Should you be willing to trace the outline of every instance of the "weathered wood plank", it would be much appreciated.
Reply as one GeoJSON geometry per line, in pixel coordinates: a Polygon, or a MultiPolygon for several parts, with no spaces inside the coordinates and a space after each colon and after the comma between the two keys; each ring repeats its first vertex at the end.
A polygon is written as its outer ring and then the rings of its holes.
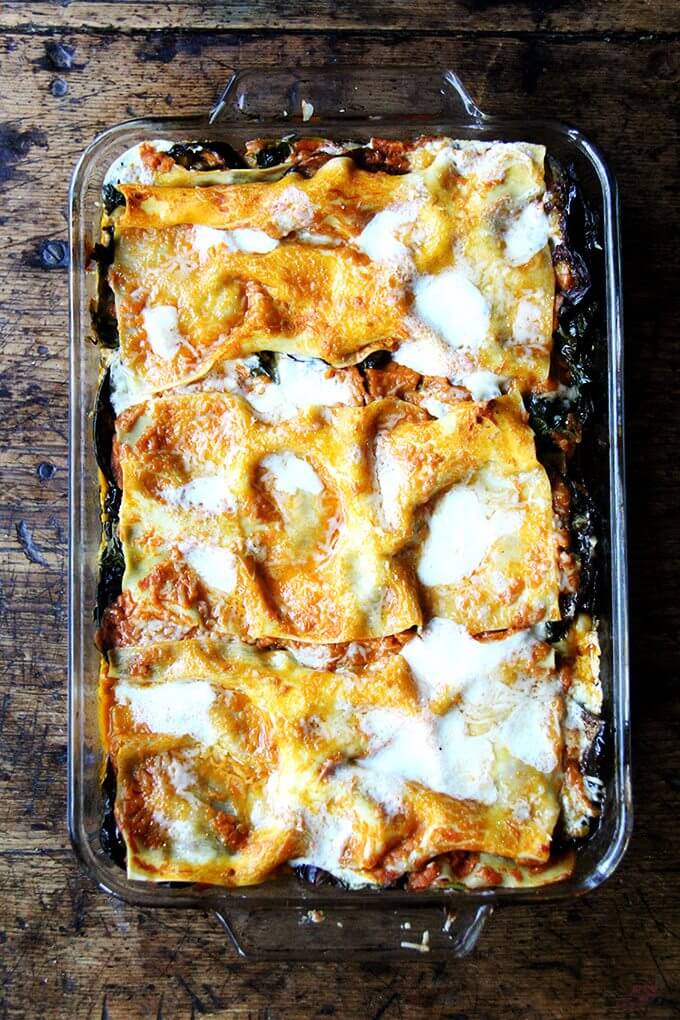
{"type": "MultiPolygon", "coordinates": [[[[312,1016],[408,1018],[505,1017],[510,1011],[526,1018],[667,1018],[680,1012],[680,890],[676,852],[680,835],[680,708],[678,677],[680,447],[675,406],[680,377],[677,338],[677,202],[679,41],[622,37],[610,42],[569,37],[453,39],[430,37],[297,34],[121,34],[72,31],[54,36],[5,32],[0,38],[0,339],[0,816],[0,1016],[112,1018],[213,1016],[297,1020],[312,1016]],[[232,957],[214,920],[202,914],[138,910],[110,900],[77,871],[65,831],[65,577],[67,382],[66,273],[54,248],[45,256],[44,242],[66,238],[65,208],[69,174],[82,148],[104,126],[137,114],[204,111],[214,100],[232,63],[408,62],[455,65],[482,106],[492,112],[551,115],[575,122],[603,146],[621,183],[625,227],[630,480],[637,827],[630,853],[610,885],[581,903],[502,912],[493,919],[474,958],[460,965],[290,967],[241,964],[232,957]],[[57,66],[46,47],[57,40],[73,46],[72,68],[57,66]]],[[[664,29],[669,6],[638,5],[651,29],[664,29]]],[[[498,20],[498,5],[480,4],[480,17],[498,20]]],[[[583,5],[579,17],[601,15],[602,5],[583,5]]],[[[154,5],[168,18],[177,12],[167,5],[154,5]]],[[[58,9],[71,18],[74,4],[58,9]]],[[[544,5],[557,18],[558,4],[544,5]]]]}
{"type": "Polygon", "coordinates": [[[635,0],[620,0],[615,4],[605,0],[567,0],[538,3],[531,0],[509,4],[494,0],[436,0],[424,5],[405,0],[391,0],[387,4],[372,0],[350,0],[341,4],[335,0],[321,0],[296,7],[286,0],[204,0],[194,3],[189,0],[166,0],[162,4],[143,0],[72,0],[65,4],[58,0],[6,0],[0,13],[0,26],[15,28],[49,29],[54,26],[64,29],[148,30],[153,29],[201,29],[239,31],[246,29],[327,30],[352,29],[356,31],[485,32],[506,33],[542,31],[563,33],[668,32],[680,30],[680,12],[673,0],[640,3],[635,0]]]}
{"type": "Polygon", "coordinates": [[[526,1018],[572,1020],[617,1016],[633,1020],[661,1020],[672,1016],[677,999],[677,938],[658,921],[666,915],[665,897],[671,897],[677,909],[678,890],[648,883],[644,893],[631,884],[616,879],[594,899],[567,906],[519,908],[502,912],[492,920],[475,955],[461,964],[428,963],[419,959],[398,965],[370,964],[310,966],[240,962],[213,917],[196,911],[178,912],[130,908],[97,892],[76,870],[67,853],[28,858],[10,854],[0,858],[0,886],[4,895],[3,950],[5,1013],[8,1020],[29,1016],[137,1020],[159,1016],[182,1020],[201,1015],[232,1020],[327,1017],[355,1020],[366,1018],[494,1018],[513,1014],[526,1018]]]}

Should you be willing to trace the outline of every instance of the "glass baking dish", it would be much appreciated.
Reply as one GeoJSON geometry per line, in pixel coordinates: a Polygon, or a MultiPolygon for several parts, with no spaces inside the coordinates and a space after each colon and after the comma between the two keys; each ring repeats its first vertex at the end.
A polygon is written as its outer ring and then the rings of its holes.
{"type": "Polygon", "coordinates": [[[136,905],[213,910],[239,955],[273,959],[368,959],[461,957],[470,951],[495,906],[565,899],[593,890],[611,875],[624,854],[632,826],[629,747],[628,608],[625,521],[622,321],[619,213],[616,185],[600,153],[578,130],[552,121],[506,120],[481,113],[454,72],[392,67],[379,69],[330,67],[316,70],[242,69],[233,73],[215,108],[207,116],[140,119],[110,127],[85,150],[74,172],[70,194],[71,271],[69,657],[69,826],[74,848],[86,871],[102,889],[136,905]],[[100,745],[97,710],[98,659],[93,614],[100,529],[97,472],[92,437],[92,416],[98,376],[98,350],[90,341],[90,304],[95,284],[86,266],[99,229],[101,186],[106,169],[117,155],[141,140],[162,137],[177,141],[205,138],[228,140],[237,146],[258,135],[280,136],[290,132],[334,138],[403,137],[441,133],[460,138],[522,140],[543,144],[557,159],[573,164],[586,197],[601,217],[607,382],[601,397],[606,428],[597,440],[601,447],[599,487],[610,497],[601,541],[604,563],[600,621],[607,743],[603,771],[606,793],[598,826],[578,853],[575,873],[566,883],[530,889],[503,888],[467,891],[342,890],[336,887],[311,887],[292,876],[251,888],[179,887],[129,881],[104,853],[98,840],[102,814],[100,745]]]}

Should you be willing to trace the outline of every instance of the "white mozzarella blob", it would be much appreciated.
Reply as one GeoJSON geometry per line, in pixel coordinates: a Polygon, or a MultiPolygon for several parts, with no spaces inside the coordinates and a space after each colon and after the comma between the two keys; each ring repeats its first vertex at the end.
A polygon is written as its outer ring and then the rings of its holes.
{"type": "Polygon", "coordinates": [[[417,570],[420,581],[427,586],[454,584],[470,574],[479,566],[497,540],[515,531],[521,524],[522,516],[520,510],[496,507],[490,502],[486,488],[478,482],[453,486],[437,503],[429,521],[429,533],[421,552],[417,570]]]}
{"type": "MultiPolygon", "coordinates": [[[[448,378],[454,385],[466,388],[474,401],[487,401],[501,395],[501,387],[507,380],[502,376],[483,370],[461,374],[451,347],[436,337],[424,336],[402,343],[392,356],[392,360],[426,376],[441,377],[448,378]]],[[[430,405],[425,400],[421,403],[436,417],[441,417],[446,412],[440,402],[430,400],[430,405]],[[430,409],[437,406],[437,411],[430,409]]]]}
{"type": "Polygon", "coordinates": [[[368,712],[362,721],[362,728],[371,738],[377,749],[361,762],[362,769],[405,782],[417,782],[435,791],[459,799],[472,799],[485,804],[492,804],[498,799],[493,777],[494,756],[492,744],[486,736],[472,736],[467,733],[463,716],[457,709],[440,718],[429,716],[410,716],[405,713],[388,709],[376,709],[368,712]]]}
{"type": "Polygon", "coordinates": [[[503,377],[487,371],[480,370],[460,377],[460,385],[464,386],[468,390],[475,401],[487,401],[495,398],[501,395],[501,385],[507,380],[503,377]]]}
{"type": "Polygon", "coordinates": [[[327,364],[320,359],[292,357],[279,353],[276,357],[277,381],[261,376],[254,377],[251,372],[259,366],[256,358],[238,359],[221,362],[205,377],[190,385],[185,391],[193,392],[212,391],[227,391],[238,394],[246,400],[259,419],[273,423],[293,418],[302,410],[316,406],[354,405],[359,402],[351,381],[351,377],[341,371],[332,372],[327,364]]]}
{"type": "Polygon", "coordinates": [[[142,312],[142,319],[148,341],[155,354],[167,361],[174,357],[182,343],[183,337],[179,329],[177,308],[171,305],[145,306],[142,312]]]}
{"type": "Polygon", "coordinates": [[[526,263],[545,247],[548,242],[549,232],[549,223],[541,201],[535,201],[526,206],[505,231],[504,239],[506,256],[511,264],[518,266],[526,263]]]}
{"type": "Polygon", "coordinates": [[[391,264],[403,275],[409,276],[415,269],[409,249],[397,236],[397,232],[403,227],[414,222],[418,211],[418,203],[412,202],[403,205],[383,210],[373,217],[354,241],[355,245],[369,257],[372,261],[391,264]]]}
{"type": "Polygon", "coordinates": [[[320,868],[341,879],[351,886],[363,884],[357,875],[345,868],[342,863],[342,856],[353,834],[353,824],[351,816],[333,815],[322,807],[314,812],[304,811],[305,826],[308,842],[305,856],[289,861],[292,866],[309,865],[320,868]]]}
{"type": "Polygon", "coordinates": [[[542,326],[543,314],[541,306],[534,300],[530,298],[523,298],[518,302],[513,320],[513,341],[518,344],[531,344],[543,338],[542,326]]]}
{"type": "Polygon", "coordinates": [[[308,244],[314,246],[330,246],[334,247],[338,246],[342,243],[340,238],[334,236],[316,232],[304,230],[297,231],[297,241],[303,244],[308,244]]]}
{"type": "Polygon", "coordinates": [[[460,270],[448,269],[435,275],[419,277],[414,286],[414,307],[416,315],[447,342],[452,348],[477,351],[487,338],[490,322],[490,310],[487,300],[473,283],[460,270]]]}
{"type": "Polygon", "coordinates": [[[272,422],[289,419],[297,415],[300,410],[313,406],[349,405],[355,402],[351,385],[340,373],[329,374],[329,366],[319,359],[299,359],[280,355],[277,359],[278,382],[268,381],[241,392],[263,420],[272,422]]]}
{"type": "Polygon", "coordinates": [[[441,792],[458,799],[470,799],[489,806],[497,801],[497,791],[493,776],[495,761],[493,744],[488,735],[472,735],[468,732],[464,716],[459,710],[453,710],[442,717],[437,726],[437,742],[436,749],[443,759],[442,764],[443,779],[441,792]]]}
{"type": "Polygon", "coordinates": [[[173,844],[173,851],[180,858],[198,865],[207,863],[216,856],[216,847],[210,839],[206,839],[205,831],[196,822],[202,810],[201,803],[190,788],[196,784],[196,777],[192,770],[184,763],[173,757],[167,768],[168,776],[177,794],[187,802],[191,810],[188,818],[168,818],[163,812],[155,811],[154,818],[167,832],[173,844]]]}
{"type": "Polygon", "coordinates": [[[374,454],[374,467],[376,483],[381,499],[381,512],[382,520],[386,527],[393,528],[397,526],[399,519],[399,510],[401,498],[401,492],[408,483],[408,469],[401,462],[394,458],[384,437],[379,435],[376,440],[374,454]]]}
{"type": "Polygon", "coordinates": [[[449,149],[451,160],[457,172],[464,177],[472,176],[486,183],[502,182],[511,166],[522,166],[530,172],[534,163],[543,161],[544,151],[542,147],[524,143],[476,142],[467,142],[449,149]]]}
{"type": "Polygon", "coordinates": [[[381,806],[389,815],[394,816],[403,808],[404,798],[404,783],[402,778],[389,773],[358,765],[337,770],[339,777],[346,775],[356,781],[360,791],[381,806]]]}
{"type": "Polygon", "coordinates": [[[161,496],[166,502],[183,509],[192,509],[198,507],[210,513],[216,514],[235,510],[235,502],[232,494],[229,490],[225,478],[218,476],[204,476],[193,479],[184,485],[175,487],[168,487],[161,491],[161,496]]]}
{"type": "Polygon", "coordinates": [[[110,373],[110,394],[112,407],[117,416],[129,407],[145,401],[153,393],[147,386],[123,365],[119,352],[117,352],[111,360],[109,365],[110,373]]]}
{"type": "Polygon", "coordinates": [[[252,253],[267,253],[278,247],[279,241],[260,229],[248,228],[237,228],[230,230],[217,229],[202,225],[195,225],[192,229],[192,244],[202,261],[207,257],[208,253],[216,248],[223,247],[232,252],[237,251],[252,253]]]}
{"type": "Polygon", "coordinates": [[[225,593],[231,593],[236,586],[237,578],[237,561],[235,555],[229,550],[219,546],[203,545],[184,545],[180,547],[185,559],[208,586],[225,593]]]}
{"type": "Polygon", "coordinates": [[[219,732],[211,720],[210,710],[215,698],[215,693],[210,683],[203,681],[171,681],[158,685],[140,686],[119,682],[116,687],[117,702],[128,705],[135,723],[146,725],[152,733],[180,736],[187,735],[204,744],[213,745],[219,738],[219,732]]]}
{"type": "Polygon", "coordinates": [[[421,400],[421,406],[433,417],[438,419],[444,417],[452,411],[452,405],[444,402],[432,397],[429,397],[421,400]]]}
{"type": "Polygon", "coordinates": [[[556,697],[548,695],[553,691],[549,688],[539,696],[536,691],[532,696],[524,696],[503,724],[500,731],[500,741],[514,757],[543,773],[550,774],[557,766],[556,745],[560,725],[558,703],[556,697]]]}
{"type": "Polygon", "coordinates": [[[174,142],[161,139],[157,139],[145,143],[141,142],[127,150],[111,164],[106,173],[104,180],[104,185],[110,184],[115,185],[121,183],[139,183],[145,185],[154,184],[155,176],[154,172],[143,164],[140,153],[142,145],[153,147],[158,152],[166,152],[173,146],[174,142]]]}
{"type": "Polygon", "coordinates": [[[460,693],[478,677],[490,677],[501,665],[511,662],[521,654],[528,654],[537,641],[530,631],[521,631],[501,640],[479,640],[471,636],[463,626],[447,619],[433,618],[421,633],[410,640],[402,649],[401,654],[407,662],[422,695],[428,699],[436,692],[445,690],[451,694],[460,693]]]}
{"type": "Polygon", "coordinates": [[[296,186],[290,186],[283,190],[273,204],[271,211],[272,220],[282,237],[294,231],[304,230],[309,227],[313,220],[315,211],[312,202],[306,193],[296,186]]]}
{"type": "Polygon", "coordinates": [[[354,558],[349,573],[349,581],[353,592],[361,608],[371,616],[371,612],[380,606],[382,599],[384,574],[383,561],[378,557],[359,550],[354,558]]]}
{"type": "Polygon", "coordinates": [[[261,465],[273,475],[275,487],[280,491],[292,494],[301,491],[319,495],[323,489],[323,483],[314,469],[308,462],[288,451],[280,453],[269,454],[261,460],[261,465]]]}
{"type": "MultiPolygon", "coordinates": [[[[216,857],[216,849],[213,843],[191,817],[168,819],[163,815],[155,812],[154,818],[168,833],[173,845],[173,852],[176,857],[197,866],[207,864],[216,857]]],[[[148,877],[146,871],[137,876],[130,876],[143,879],[148,877]]]]}
{"type": "Polygon", "coordinates": [[[308,645],[304,646],[294,647],[287,648],[289,652],[300,665],[312,669],[323,670],[327,669],[331,661],[331,651],[328,646],[322,645],[308,645]]]}
{"type": "Polygon", "coordinates": [[[451,351],[443,342],[434,337],[420,337],[402,343],[392,356],[395,362],[411,369],[425,376],[431,376],[448,377],[452,369],[451,351]]]}

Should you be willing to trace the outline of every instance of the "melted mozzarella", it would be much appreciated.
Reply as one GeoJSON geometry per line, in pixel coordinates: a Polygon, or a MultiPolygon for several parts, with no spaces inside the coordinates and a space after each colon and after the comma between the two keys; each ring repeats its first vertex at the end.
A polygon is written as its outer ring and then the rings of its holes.
{"type": "Polygon", "coordinates": [[[145,166],[140,155],[142,145],[151,146],[158,152],[166,152],[174,145],[172,141],[157,139],[146,143],[142,142],[128,149],[109,166],[104,179],[104,185],[135,182],[146,185],[154,184],[155,176],[153,171],[145,166]]]}
{"type": "Polygon", "coordinates": [[[492,399],[501,395],[501,386],[505,381],[504,377],[495,374],[487,371],[480,370],[460,377],[460,384],[464,386],[468,390],[475,401],[487,401],[492,399]]]}
{"type": "Polygon", "coordinates": [[[118,351],[111,360],[109,365],[110,373],[110,394],[111,404],[117,416],[129,407],[143,402],[153,393],[148,387],[123,365],[118,351]]]}
{"type": "Polygon", "coordinates": [[[298,230],[302,230],[309,227],[314,217],[314,207],[308,195],[298,187],[289,186],[278,197],[272,207],[271,212],[272,221],[282,236],[298,230]]]}
{"type": "Polygon", "coordinates": [[[543,316],[541,307],[536,301],[530,298],[523,298],[518,302],[513,321],[513,340],[519,344],[529,344],[534,343],[542,337],[542,320],[543,316]]]}
{"type": "Polygon", "coordinates": [[[509,168],[514,165],[523,165],[530,170],[541,148],[521,143],[489,143],[467,142],[460,146],[450,148],[451,160],[458,173],[465,177],[472,176],[486,183],[499,182],[503,180],[509,168]]]}
{"type": "Polygon", "coordinates": [[[472,799],[485,804],[492,804],[498,799],[493,777],[494,756],[491,741],[486,736],[472,736],[467,732],[464,719],[460,712],[455,710],[440,718],[429,716],[411,716],[391,709],[377,709],[368,712],[362,722],[362,728],[372,739],[372,745],[378,748],[361,762],[362,769],[402,782],[417,782],[433,790],[458,799],[472,799]]]}
{"type": "Polygon", "coordinates": [[[210,250],[220,247],[225,247],[230,251],[240,251],[252,253],[266,253],[272,251],[279,245],[279,241],[260,229],[248,228],[238,228],[230,230],[217,229],[202,225],[195,225],[192,230],[192,245],[199,255],[201,262],[205,259],[210,250]]]}
{"type": "Polygon", "coordinates": [[[235,502],[224,478],[219,476],[204,476],[195,478],[184,485],[175,487],[168,487],[161,491],[161,496],[166,502],[183,509],[190,509],[198,507],[215,514],[235,510],[235,502]]]}
{"type": "MultiPolygon", "coordinates": [[[[506,381],[505,377],[483,370],[462,374],[457,369],[455,356],[448,345],[434,336],[426,336],[413,339],[401,344],[392,356],[393,360],[423,375],[448,378],[453,384],[468,389],[474,401],[486,401],[501,395],[501,387],[506,381]]],[[[439,406],[438,413],[431,409],[424,400],[423,405],[436,417],[440,417],[446,412],[439,406]]],[[[431,406],[436,407],[438,402],[433,402],[431,406]]]]}
{"type": "Polygon", "coordinates": [[[418,317],[444,339],[451,347],[478,350],[487,337],[490,323],[490,312],[487,300],[473,283],[461,272],[454,269],[447,269],[436,275],[419,277],[414,286],[415,310],[418,317]]]}
{"type": "Polygon", "coordinates": [[[269,454],[261,460],[261,465],[273,474],[275,487],[280,491],[292,494],[298,491],[302,491],[318,495],[323,489],[323,485],[315,470],[308,462],[288,451],[280,453],[269,454]]]}
{"type": "Polygon", "coordinates": [[[391,264],[405,275],[410,275],[415,269],[408,247],[398,238],[397,233],[402,227],[415,221],[419,208],[417,203],[411,202],[400,206],[385,209],[374,216],[354,241],[355,245],[373,261],[391,264]]]}
{"type": "Polygon", "coordinates": [[[278,382],[268,381],[247,390],[239,390],[263,420],[272,422],[289,419],[296,416],[300,410],[313,406],[331,406],[354,403],[352,387],[348,381],[339,373],[329,375],[329,366],[317,359],[299,359],[279,355],[277,362],[278,382]]]}
{"type": "Polygon", "coordinates": [[[203,830],[197,823],[201,810],[201,803],[190,788],[196,783],[196,776],[188,766],[176,758],[172,758],[167,769],[168,775],[177,795],[184,799],[190,806],[189,818],[168,818],[163,812],[154,812],[154,817],[167,831],[173,843],[173,852],[180,858],[195,864],[204,864],[214,858],[216,849],[203,830]]]}
{"type": "Polygon", "coordinates": [[[183,337],[179,330],[177,308],[171,305],[146,306],[142,312],[142,319],[147,338],[153,350],[157,355],[165,360],[170,360],[174,357],[182,343],[183,337]]]}
{"type": "Polygon", "coordinates": [[[453,584],[472,573],[481,563],[497,540],[515,531],[520,525],[522,516],[518,509],[497,508],[491,503],[487,488],[478,481],[467,485],[454,485],[438,502],[429,520],[429,533],[421,552],[417,573],[422,583],[428,586],[453,584]]]}
{"type": "Polygon", "coordinates": [[[408,468],[393,456],[384,438],[379,435],[375,443],[374,468],[376,481],[381,500],[381,514],[384,524],[389,528],[397,527],[399,520],[399,508],[401,491],[408,483],[408,468]]]}
{"type": "Polygon", "coordinates": [[[511,265],[522,265],[526,263],[545,247],[548,242],[549,232],[549,222],[544,210],[542,202],[536,201],[526,206],[505,231],[504,239],[506,255],[511,265]]]}
{"type": "Polygon", "coordinates": [[[288,649],[289,652],[299,664],[308,668],[320,670],[324,670],[328,668],[331,660],[331,651],[328,646],[322,645],[307,645],[309,646],[292,647],[288,649]]]}
{"type": "Polygon", "coordinates": [[[504,664],[511,662],[521,654],[528,654],[537,641],[530,631],[521,631],[501,640],[478,640],[471,636],[463,626],[446,619],[433,618],[419,635],[410,640],[402,649],[401,654],[407,662],[422,695],[428,700],[435,692],[445,690],[453,694],[461,692],[478,677],[489,677],[504,664]]]}
{"type": "MultiPolygon", "coordinates": [[[[154,818],[167,832],[173,844],[173,855],[179,859],[197,866],[208,863],[216,857],[216,849],[212,841],[207,837],[203,829],[198,826],[192,817],[169,819],[162,814],[155,812],[154,818]]],[[[136,877],[145,878],[147,874],[143,873],[136,877]]]]}
{"type": "Polygon", "coordinates": [[[370,611],[380,605],[383,594],[381,582],[384,576],[381,559],[364,551],[359,550],[352,561],[348,579],[352,590],[361,608],[370,615],[370,611]]]}
{"type": "Polygon", "coordinates": [[[399,348],[391,355],[394,361],[426,376],[433,376],[448,377],[452,369],[451,351],[445,344],[434,337],[420,337],[401,344],[399,348]]]}
{"type": "Polygon", "coordinates": [[[342,864],[343,853],[353,834],[353,824],[351,815],[330,812],[323,802],[308,807],[305,791],[307,778],[303,770],[291,770],[284,766],[271,774],[265,785],[265,800],[256,802],[251,813],[251,823],[257,827],[267,827],[273,824],[302,827],[307,837],[306,853],[287,862],[294,867],[305,865],[318,867],[334,875],[351,886],[363,885],[362,879],[342,864]]]}
{"type": "Polygon", "coordinates": [[[187,735],[204,744],[213,745],[219,738],[219,732],[211,720],[210,710],[215,698],[215,693],[211,685],[204,681],[172,681],[157,685],[140,686],[119,682],[116,688],[116,699],[129,707],[135,723],[146,725],[152,733],[180,736],[187,735]]]}
{"type": "Polygon", "coordinates": [[[330,235],[304,230],[297,232],[297,239],[300,243],[318,246],[337,246],[341,244],[341,239],[330,235]]]}
{"type": "Polygon", "coordinates": [[[535,693],[522,699],[502,725],[500,732],[500,741],[514,757],[543,773],[548,774],[558,766],[555,747],[556,736],[559,731],[558,703],[555,697],[548,696],[552,691],[551,687],[540,696],[535,693]]]}
{"type": "Polygon", "coordinates": [[[357,876],[345,868],[341,862],[343,853],[353,834],[352,817],[332,814],[322,809],[314,812],[304,812],[305,827],[308,837],[307,849],[304,857],[294,859],[289,862],[292,866],[311,865],[322,869],[354,886],[361,883],[357,876]]]}
{"type": "Polygon", "coordinates": [[[429,397],[421,400],[421,406],[427,410],[429,414],[438,419],[450,413],[453,409],[451,405],[433,397],[429,397]]]}
{"type": "Polygon", "coordinates": [[[437,750],[442,757],[443,787],[442,791],[458,799],[470,799],[487,805],[495,803],[497,799],[497,791],[493,776],[495,760],[493,744],[488,735],[471,735],[468,731],[464,717],[460,711],[454,710],[443,716],[437,727],[437,750]]]}
{"type": "Polygon", "coordinates": [[[229,550],[219,546],[203,545],[184,545],[180,548],[185,559],[207,585],[217,590],[229,593],[233,591],[236,586],[237,578],[237,561],[235,555],[229,550]]]}
{"type": "MultiPolygon", "coordinates": [[[[358,765],[347,769],[346,774],[357,782],[361,792],[380,805],[390,815],[396,815],[403,807],[404,797],[403,799],[404,787],[402,778],[389,773],[358,765]]],[[[337,771],[341,776],[345,773],[341,769],[337,771]]]]}

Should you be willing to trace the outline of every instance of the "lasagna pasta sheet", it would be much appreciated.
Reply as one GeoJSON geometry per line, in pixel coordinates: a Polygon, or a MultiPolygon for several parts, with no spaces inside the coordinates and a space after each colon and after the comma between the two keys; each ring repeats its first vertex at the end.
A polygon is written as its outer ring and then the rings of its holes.
{"type": "Polygon", "coordinates": [[[366,172],[342,155],[327,161],[310,179],[292,173],[275,182],[183,187],[128,183],[119,186],[127,204],[113,215],[117,248],[109,276],[114,291],[124,367],[153,391],[203,377],[219,361],[264,349],[322,358],[334,366],[352,365],[376,349],[392,350],[399,361],[422,374],[446,377],[459,382],[481,371],[514,380],[523,391],[545,381],[548,375],[553,321],[554,276],[548,243],[549,223],[544,208],[543,148],[519,143],[490,145],[441,139],[420,144],[408,152],[409,171],[400,175],[366,172]]]}
{"type": "Polygon", "coordinates": [[[435,620],[398,653],[378,653],[354,668],[333,673],[300,665],[293,650],[259,651],[236,640],[196,640],[120,650],[112,655],[103,698],[104,729],[118,772],[117,815],[128,846],[128,866],[131,877],[239,884],[259,882],[283,861],[314,863],[353,885],[388,882],[439,854],[460,849],[486,852],[537,864],[547,861],[552,830],[558,813],[561,770],[563,698],[554,674],[553,651],[529,632],[501,640],[476,641],[451,621],[435,620]]]}
{"type": "Polygon", "coordinates": [[[538,461],[518,400],[506,396],[483,406],[461,400],[445,417],[433,421],[423,410],[395,399],[378,400],[365,407],[314,408],[277,424],[259,422],[244,399],[229,393],[189,393],[136,406],[118,417],[118,458],[123,494],[119,529],[125,555],[124,594],[110,615],[116,644],[213,634],[302,639],[315,642],[343,642],[397,634],[436,614],[462,624],[472,633],[529,626],[559,616],[557,560],[549,481],[538,461]]]}

